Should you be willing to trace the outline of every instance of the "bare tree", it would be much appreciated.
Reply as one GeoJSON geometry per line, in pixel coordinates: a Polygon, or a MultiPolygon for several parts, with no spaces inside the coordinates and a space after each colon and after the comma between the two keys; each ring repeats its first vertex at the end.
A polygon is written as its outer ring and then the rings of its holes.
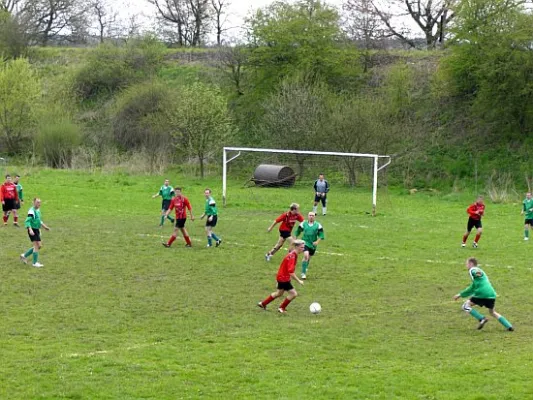
{"type": "Polygon", "coordinates": [[[9,13],[10,14],[15,15],[19,13],[24,6],[25,4],[24,0],[0,0],[0,11],[4,11],[9,13]]]}
{"type": "Polygon", "coordinates": [[[211,0],[211,4],[214,11],[214,16],[215,30],[217,42],[217,45],[220,46],[222,45],[222,36],[223,32],[229,28],[224,27],[227,21],[227,17],[226,10],[231,4],[228,0],[211,0]]]}
{"type": "Polygon", "coordinates": [[[245,94],[242,87],[243,79],[243,70],[248,60],[249,54],[243,46],[225,46],[219,48],[217,52],[217,68],[231,81],[235,88],[237,94],[241,95],[245,94]]]}
{"type": "Polygon", "coordinates": [[[164,24],[172,26],[176,31],[176,41],[179,46],[198,46],[202,44],[205,35],[207,31],[207,27],[210,9],[209,6],[209,0],[146,0],[156,7],[158,15],[164,24]]]}
{"type": "Polygon", "coordinates": [[[109,3],[105,0],[93,0],[91,4],[91,9],[94,19],[95,27],[97,31],[100,43],[103,43],[106,37],[112,37],[116,33],[118,16],[118,12],[112,9],[109,3]]]}
{"type": "Polygon", "coordinates": [[[426,45],[428,49],[435,48],[438,42],[442,42],[448,25],[454,15],[451,8],[457,0],[390,0],[385,3],[381,3],[377,0],[372,0],[375,11],[380,17],[390,34],[398,38],[403,42],[412,47],[416,47],[415,41],[409,37],[408,31],[398,26],[393,20],[407,17],[411,18],[422,31],[425,38],[426,45]]]}

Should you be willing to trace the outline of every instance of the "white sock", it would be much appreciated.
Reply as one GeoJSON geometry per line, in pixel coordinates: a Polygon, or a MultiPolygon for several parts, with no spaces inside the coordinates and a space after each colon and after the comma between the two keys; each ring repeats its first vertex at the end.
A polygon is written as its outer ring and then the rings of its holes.
{"type": "Polygon", "coordinates": [[[323,215],[326,215],[327,207],[323,207],[323,215]]]}
{"type": "Polygon", "coordinates": [[[313,209],[313,211],[316,215],[317,210],[317,206],[314,206],[313,209]]]}

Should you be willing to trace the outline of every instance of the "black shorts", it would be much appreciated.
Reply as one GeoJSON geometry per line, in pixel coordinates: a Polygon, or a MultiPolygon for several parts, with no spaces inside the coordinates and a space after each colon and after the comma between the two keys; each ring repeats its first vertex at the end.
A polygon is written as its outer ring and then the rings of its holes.
{"type": "Polygon", "coordinates": [[[28,235],[29,237],[31,242],[40,242],[41,240],[40,234],[40,230],[38,229],[33,229],[34,235],[30,235],[29,230],[28,228],[28,235]]]}
{"type": "MultiPolygon", "coordinates": [[[[217,224],[217,215],[213,215],[211,221],[207,220],[206,223],[206,227],[215,227],[217,224]]],[[[207,216],[208,219],[211,216],[207,216]]]]}
{"type": "Polygon", "coordinates": [[[15,203],[15,205],[14,209],[19,210],[21,207],[21,203],[22,202],[18,201],[15,203]]]}
{"type": "Polygon", "coordinates": [[[277,289],[289,291],[293,289],[295,289],[294,288],[291,282],[279,282],[278,280],[277,285],[277,289]]]}
{"type": "Polygon", "coordinates": [[[324,197],[320,196],[319,196],[315,194],[315,198],[314,200],[316,203],[321,202],[324,207],[326,206],[327,200],[327,195],[324,195],[324,197]]]}
{"type": "Polygon", "coordinates": [[[10,211],[15,209],[16,203],[15,199],[4,199],[4,203],[2,206],[3,211],[6,212],[10,211]]]}
{"type": "Polygon", "coordinates": [[[185,226],[186,221],[187,219],[185,218],[183,219],[176,219],[175,226],[177,228],[184,228],[185,226]]]}
{"type": "Polygon", "coordinates": [[[284,239],[286,239],[290,237],[291,236],[291,232],[289,231],[284,231],[280,230],[279,233],[280,233],[280,237],[284,239]]]}
{"type": "Polygon", "coordinates": [[[524,224],[527,225],[533,226],[533,219],[525,219],[525,220],[524,224]]]}
{"type": "Polygon", "coordinates": [[[171,200],[162,200],[162,210],[166,211],[168,210],[170,206],[171,200]]]}
{"type": "Polygon", "coordinates": [[[477,229],[482,228],[482,225],[481,220],[477,220],[471,218],[471,216],[468,220],[467,227],[467,231],[470,232],[474,227],[477,229]]]}
{"type": "Polygon", "coordinates": [[[308,251],[310,255],[310,256],[314,256],[314,255],[316,251],[316,249],[313,249],[307,246],[305,246],[304,251],[308,251]]]}
{"type": "Polygon", "coordinates": [[[485,307],[489,309],[494,309],[496,299],[488,299],[472,297],[470,300],[473,303],[481,307],[485,307]]]}

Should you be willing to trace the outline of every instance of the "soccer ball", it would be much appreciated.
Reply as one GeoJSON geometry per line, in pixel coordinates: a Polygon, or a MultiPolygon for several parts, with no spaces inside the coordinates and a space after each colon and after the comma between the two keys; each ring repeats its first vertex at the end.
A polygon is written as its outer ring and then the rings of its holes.
{"type": "Polygon", "coordinates": [[[321,311],[321,305],[319,303],[315,302],[311,304],[309,308],[311,313],[314,314],[319,314],[321,311]]]}

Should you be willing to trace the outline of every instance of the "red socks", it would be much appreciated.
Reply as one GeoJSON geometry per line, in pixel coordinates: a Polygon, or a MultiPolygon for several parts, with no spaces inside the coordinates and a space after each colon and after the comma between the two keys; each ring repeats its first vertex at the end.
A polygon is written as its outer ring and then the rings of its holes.
{"type": "Polygon", "coordinates": [[[463,235],[463,241],[461,242],[466,243],[466,241],[469,235],[468,234],[464,234],[466,235],[463,235]]]}
{"type": "Polygon", "coordinates": [[[280,307],[281,309],[285,310],[286,308],[292,300],[289,300],[287,297],[283,302],[280,307]]]}
{"type": "Polygon", "coordinates": [[[476,234],[474,241],[475,243],[479,243],[478,242],[481,236],[481,234],[476,234]]]}
{"type": "Polygon", "coordinates": [[[3,222],[6,223],[7,223],[8,219],[8,215],[4,215],[3,218],[3,222]]]}
{"type": "Polygon", "coordinates": [[[17,223],[18,221],[18,216],[14,216],[14,223],[17,223]]]}
{"type": "Polygon", "coordinates": [[[262,305],[265,307],[271,302],[275,299],[275,298],[270,295],[266,298],[266,299],[262,301],[262,305]]]}
{"type": "Polygon", "coordinates": [[[184,236],[184,238],[186,242],[186,244],[190,246],[192,245],[191,242],[190,237],[188,236],[184,236]]]}
{"type": "Polygon", "coordinates": [[[169,240],[167,244],[169,246],[176,240],[176,236],[172,235],[169,240]]]}

